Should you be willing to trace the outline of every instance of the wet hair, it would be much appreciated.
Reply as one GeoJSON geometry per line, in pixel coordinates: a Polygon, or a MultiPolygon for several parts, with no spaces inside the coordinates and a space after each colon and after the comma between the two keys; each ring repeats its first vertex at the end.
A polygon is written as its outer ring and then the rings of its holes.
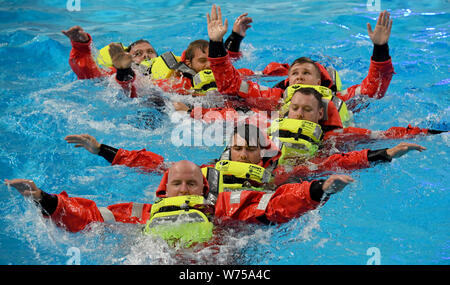
{"type": "Polygon", "coordinates": [[[262,148],[266,148],[270,146],[265,136],[258,127],[252,124],[246,123],[240,123],[242,124],[237,124],[234,128],[232,136],[234,139],[234,135],[238,134],[241,138],[245,139],[246,142],[248,146],[258,146],[262,148]]]}
{"type": "Polygon", "coordinates": [[[142,43],[149,43],[147,44],[151,45],[149,41],[143,39],[139,39],[141,40],[138,40],[129,45],[125,50],[125,51],[130,52],[131,48],[136,45],[142,43]]]}
{"type": "Polygon", "coordinates": [[[313,95],[316,99],[319,105],[319,109],[324,107],[322,100],[322,94],[315,89],[311,87],[303,87],[305,88],[300,88],[294,92],[294,93],[291,99],[295,96],[296,93],[301,93],[307,95],[313,95]]]}
{"type": "Polygon", "coordinates": [[[292,67],[296,64],[300,64],[309,63],[313,65],[317,73],[319,78],[321,78],[321,73],[320,68],[314,63],[316,62],[307,57],[302,57],[298,58],[290,65],[289,70],[290,71],[292,67]]]}
{"type": "Polygon", "coordinates": [[[199,49],[203,51],[204,52],[206,52],[206,48],[210,47],[209,46],[209,42],[205,40],[201,39],[197,40],[196,40],[190,43],[185,52],[185,59],[191,61],[194,57],[196,48],[197,49],[199,49]]]}

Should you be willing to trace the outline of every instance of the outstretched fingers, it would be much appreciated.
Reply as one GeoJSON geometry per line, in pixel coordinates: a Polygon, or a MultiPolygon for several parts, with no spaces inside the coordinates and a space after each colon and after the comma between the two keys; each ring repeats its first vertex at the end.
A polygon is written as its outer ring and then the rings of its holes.
{"type": "Polygon", "coordinates": [[[217,8],[215,4],[214,4],[211,9],[211,21],[213,21],[217,20],[217,8]]]}
{"type": "Polygon", "coordinates": [[[332,194],[336,193],[342,190],[346,185],[355,181],[352,177],[345,175],[332,175],[324,182],[323,186],[323,190],[325,193],[332,194]]]}
{"type": "Polygon", "coordinates": [[[87,136],[85,135],[69,135],[65,137],[65,140],[69,143],[79,143],[83,142],[87,140],[87,136]]]}
{"type": "Polygon", "coordinates": [[[413,143],[401,142],[403,143],[401,143],[394,147],[386,150],[387,154],[392,158],[397,158],[402,156],[412,150],[416,150],[420,152],[426,150],[426,147],[413,143]]]}

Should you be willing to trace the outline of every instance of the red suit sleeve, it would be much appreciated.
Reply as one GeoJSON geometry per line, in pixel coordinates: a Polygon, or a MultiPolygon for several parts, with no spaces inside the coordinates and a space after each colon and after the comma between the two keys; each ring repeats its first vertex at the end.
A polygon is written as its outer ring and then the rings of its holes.
{"type": "Polygon", "coordinates": [[[175,76],[165,79],[159,79],[154,81],[156,85],[157,85],[165,92],[173,92],[184,95],[187,95],[192,93],[192,83],[190,79],[186,77],[173,77],[175,76]]]}
{"type": "MultiPolygon", "coordinates": [[[[89,41],[85,43],[71,41],[72,49],[70,55],[69,63],[73,71],[75,72],[79,79],[89,79],[109,76],[115,73],[116,71],[114,67],[107,71],[100,68],[95,61],[92,55],[91,49],[92,39],[88,33],[89,41]]],[[[136,88],[134,84],[135,77],[128,81],[120,81],[116,79],[116,81],[132,99],[133,98],[137,97],[137,93],[136,88]]]]}
{"type": "Polygon", "coordinates": [[[309,211],[315,209],[321,203],[311,199],[310,192],[311,182],[305,182],[292,184],[286,184],[279,187],[271,198],[266,209],[265,214],[266,218],[270,221],[278,223],[282,223],[287,222],[293,218],[297,218],[309,211]]]}
{"type": "Polygon", "coordinates": [[[108,76],[114,73],[114,70],[107,71],[99,68],[92,55],[91,49],[92,39],[88,33],[89,41],[85,43],[71,41],[72,48],[70,53],[69,64],[76,75],[77,75],[78,79],[88,79],[108,76]]]}
{"type": "Polygon", "coordinates": [[[223,94],[238,96],[245,99],[248,105],[252,107],[255,107],[261,110],[277,110],[279,106],[281,97],[282,99],[283,90],[278,88],[272,88],[264,87],[252,81],[246,81],[242,79],[238,70],[234,68],[228,55],[217,58],[208,58],[211,64],[211,65],[219,92],[223,94]]]}
{"type": "Polygon", "coordinates": [[[262,72],[264,75],[271,76],[287,76],[288,74],[289,68],[289,64],[286,63],[282,64],[284,63],[271,62],[266,66],[262,72]]]}
{"type": "Polygon", "coordinates": [[[260,222],[259,218],[263,217],[272,222],[279,223],[283,223],[300,216],[306,212],[313,209],[319,205],[319,202],[312,200],[309,193],[310,189],[310,182],[302,182],[304,183],[286,184],[280,187],[273,193],[269,193],[258,191],[242,191],[224,192],[220,193],[216,205],[216,216],[223,221],[237,220],[256,223],[260,222]]]}
{"type": "Polygon", "coordinates": [[[242,57],[242,53],[240,50],[239,52],[227,51],[227,52],[232,60],[236,61],[242,57]]]}
{"type": "Polygon", "coordinates": [[[137,167],[149,172],[161,172],[165,171],[164,161],[163,157],[155,153],[145,150],[147,149],[129,151],[124,149],[119,149],[111,165],[124,165],[130,167],[137,167]]]}
{"type": "Polygon", "coordinates": [[[334,154],[327,157],[316,157],[300,165],[293,167],[293,169],[289,171],[283,166],[278,166],[274,171],[274,182],[276,185],[280,185],[286,182],[291,177],[304,178],[330,171],[336,172],[337,171],[347,171],[371,167],[368,158],[368,149],[359,151],[354,151],[346,153],[334,154]]]}
{"type": "Polygon", "coordinates": [[[393,75],[394,74],[394,70],[391,59],[383,62],[376,62],[372,60],[371,61],[367,77],[363,80],[361,84],[352,86],[342,91],[337,93],[337,96],[343,100],[346,101],[353,97],[357,95],[365,95],[371,98],[379,99],[383,97],[387,90],[393,75]]]}
{"type": "Polygon", "coordinates": [[[408,127],[392,127],[385,131],[374,131],[367,129],[361,128],[351,127],[330,131],[325,134],[324,139],[325,140],[332,138],[335,141],[340,143],[348,141],[352,141],[378,139],[391,139],[410,138],[419,135],[424,135],[428,134],[428,129],[425,129],[408,125],[408,127]]]}
{"type": "Polygon", "coordinates": [[[425,129],[417,127],[413,127],[409,124],[408,127],[392,127],[385,131],[378,131],[376,132],[377,138],[395,139],[402,138],[410,138],[417,135],[424,135],[428,134],[428,129],[425,129]]]}
{"type": "Polygon", "coordinates": [[[115,78],[116,82],[120,85],[126,94],[131,98],[138,98],[137,91],[134,81],[135,83],[136,76],[133,77],[133,78],[127,81],[121,81],[116,79],[118,78],[115,78]]]}
{"type": "Polygon", "coordinates": [[[69,197],[67,193],[63,191],[61,194],[57,195],[58,201],[57,207],[50,217],[51,220],[57,225],[66,229],[71,232],[77,232],[85,229],[88,224],[95,222],[119,222],[136,224],[137,223],[145,223],[149,216],[151,204],[143,204],[125,203],[108,206],[109,207],[98,208],[95,202],[89,199],[74,197],[69,197]],[[109,213],[111,220],[105,220],[104,216],[107,217],[109,213]],[[131,216],[133,215],[136,215],[140,217],[131,216]],[[134,206],[138,204],[138,208],[134,206]]]}
{"type": "Polygon", "coordinates": [[[234,108],[220,107],[216,108],[212,108],[194,107],[189,115],[193,118],[199,120],[203,120],[208,123],[219,121],[237,121],[239,118],[239,114],[234,108]]]}
{"type": "Polygon", "coordinates": [[[253,70],[246,68],[242,68],[238,69],[239,74],[242,76],[250,76],[255,74],[253,70]]]}

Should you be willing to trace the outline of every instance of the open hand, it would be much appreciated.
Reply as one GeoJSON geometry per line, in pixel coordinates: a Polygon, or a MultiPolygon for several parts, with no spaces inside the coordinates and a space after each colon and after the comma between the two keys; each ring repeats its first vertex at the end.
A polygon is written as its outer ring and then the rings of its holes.
{"type": "Polygon", "coordinates": [[[131,67],[132,61],[132,55],[124,50],[121,44],[117,43],[111,43],[109,46],[109,52],[114,67],[118,69],[126,69],[130,67],[131,67]]]}
{"type": "Polygon", "coordinates": [[[235,20],[232,31],[242,36],[243,37],[245,37],[246,33],[246,30],[251,27],[250,23],[252,23],[252,18],[248,17],[247,18],[248,13],[245,13],[241,15],[235,20]]]}
{"type": "Polygon", "coordinates": [[[323,191],[328,194],[333,194],[341,191],[348,184],[355,181],[354,180],[354,179],[349,176],[345,175],[331,175],[324,183],[322,187],[323,191]]]}
{"type": "Polygon", "coordinates": [[[386,11],[382,11],[379,15],[376,25],[374,30],[372,30],[370,23],[367,23],[368,33],[369,36],[373,43],[373,44],[380,45],[386,44],[388,42],[390,35],[393,21],[390,18],[390,14],[386,11]]]}
{"type": "Polygon", "coordinates": [[[421,152],[427,149],[426,148],[417,144],[403,142],[398,145],[392,148],[386,150],[387,154],[392,158],[397,158],[402,156],[407,153],[411,150],[416,150],[420,152],[421,152]]]}
{"type": "Polygon", "coordinates": [[[71,41],[85,43],[89,41],[89,37],[87,33],[79,26],[74,26],[72,27],[66,31],[61,31],[64,35],[68,37],[71,41]]]}
{"type": "Polygon", "coordinates": [[[30,197],[37,201],[39,201],[42,197],[42,190],[38,188],[32,180],[22,179],[17,179],[9,180],[5,179],[5,184],[6,184],[13,187],[22,195],[26,197],[30,197]]]}
{"type": "Polygon", "coordinates": [[[94,154],[98,154],[99,153],[101,144],[97,142],[97,141],[93,136],[86,134],[83,134],[79,135],[69,135],[65,137],[65,139],[68,143],[75,144],[75,147],[82,147],[86,149],[90,152],[94,154]]]}
{"type": "Polygon", "coordinates": [[[208,34],[211,41],[219,42],[223,40],[223,36],[226,34],[228,27],[228,21],[226,18],[224,23],[222,23],[222,15],[220,6],[213,5],[211,11],[211,17],[208,13],[207,16],[207,20],[208,34]]]}

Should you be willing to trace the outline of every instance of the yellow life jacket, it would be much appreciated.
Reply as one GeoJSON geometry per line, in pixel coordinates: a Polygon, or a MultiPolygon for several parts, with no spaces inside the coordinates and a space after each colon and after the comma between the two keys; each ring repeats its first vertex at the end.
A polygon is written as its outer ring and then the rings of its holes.
{"type": "Polygon", "coordinates": [[[196,243],[209,241],[212,237],[213,231],[213,225],[205,214],[197,208],[206,205],[204,196],[192,195],[179,196],[164,198],[152,205],[151,209],[150,218],[147,222],[145,227],[142,233],[149,235],[155,235],[160,237],[172,245],[177,244],[185,247],[189,247],[196,243]]]}
{"type": "MultiPolygon", "coordinates": [[[[336,107],[339,113],[343,126],[347,127],[351,124],[352,120],[352,113],[348,110],[346,105],[344,101],[334,95],[332,90],[326,87],[317,85],[295,84],[287,87],[284,92],[283,97],[283,105],[280,111],[280,116],[284,116],[288,112],[289,108],[290,102],[294,93],[299,89],[308,87],[313,88],[322,94],[324,103],[328,106],[327,103],[330,101],[332,101],[336,107]]],[[[327,114],[327,110],[326,109],[324,113],[327,114]]]]}
{"type": "MultiPolygon", "coordinates": [[[[182,62],[180,56],[175,56],[172,52],[168,51],[155,58],[145,60],[139,63],[139,66],[143,74],[150,74],[152,79],[156,80],[161,79],[165,79],[171,77],[176,70],[186,74],[190,74],[193,79],[193,85],[192,89],[198,94],[206,94],[207,91],[217,90],[217,87],[214,76],[211,70],[203,70],[197,73],[192,69],[182,62]]],[[[100,50],[97,59],[98,64],[104,67],[109,68],[113,66],[112,60],[109,51],[109,44],[100,50]]],[[[124,50],[126,47],[121,44],[124,50]]]]}
{"type": "Polygon", "coordinates": [[[170,77],[174,73],[172,72],[178,71],[183,73],[192,76],[193,85],[192,88],[197,94],[206,94],[207,91],[217,90],[217,86],[215,80],[212,70],[203,70],[197,73],[189,67],[184,63],[179,61],[181,58],[176,56],[171,52],[166,52],[160,56],[155,59],[151,68],[151,74],[153,79],[162,79],[170,77]]]}
{"type": "MultiPolygon", "coordinates": [[[[99,53],[97,57],[97,62],[100,66],[105,68],[109,68],[113,67],[113,65],[111,57],[109,51],[110,48],[108,44],[107,46],[106,46],[99,50],[99,53]]],[[[121,42],[120,44],[125,51],[126,48],[121,42]]]]}
{"type": "Polygon", "coordinates": [[[271,125],[268,129],[268,134],[270,138],[277,146],[281,151],[281,155],[278,160],[278,164],[285,165],[289,165],[296,164],[296,161],[303,160],[314,156],[318,149],[323,133],[320,125],[310,121],[285,118],[280,118],[273,121],[271,125]]]}
{"type": "Polygon", "coordinates": [[[175,56],[172,52],[168,51],[155,58],[152,63],[151,68],[151,77],[156,80],[159,79],[165,79],[171,77],[173,73],[180,64],[181,57],[177,56],[175,56]]]}
{"type": "Polygon", "coordinates": [[[337,70],[332,67],[328,66],[330,67],[325,67],[325,68],[330,76],[333,82],[335,87],[336,87],[336,91],[341,91],[342,89],[342,85],[340,77],[337,71],[337,70]]]}
{"type": "Polygon", "coordinates": [[[193,78],[193,85],[192,89],[193,89],[198,93],[202,94],[206,94],[206,92],[214,90],[217,90],[217,86],[215,80],[212,70],[207,69],[209,70],[203,70],[197,73],[193,78]]]}
{"type": "Polygon", "coordinates": [[[220,160],[215,165],[214,169],[218,171],[216,175],[215,179],[210,179],[208,170],[211,170],[208,167],[202,168],[202,172],[208,180],[211,192],[214,193],[214,192],[218,193],[230,191],[246,189],[248,190],[263,191],[261,187],[270,182],[271,178],[271,173],[262,167],[254,164],[239,162],[228,160],[220,160]]]}
{"type": "MultiPolygon", "coordinates": [[[[173,74],[174,70],[173,68],[169,68],[179,64],[181,57],[175,55],[171,52],[167,52],[157,57],[142,61],[139,65],[150,71],[147,73],[151,73],[153,79],[162,79],[169,78],[173,74]]],[[[97,63],[102,66],[108,68],[113,67],[112,59],[109,53],[110,46],[108,45],[100,49],[97,59],[97,63]]],[[[121,43],[120,43],[125,51],[126,47],[121,43]]]]}

